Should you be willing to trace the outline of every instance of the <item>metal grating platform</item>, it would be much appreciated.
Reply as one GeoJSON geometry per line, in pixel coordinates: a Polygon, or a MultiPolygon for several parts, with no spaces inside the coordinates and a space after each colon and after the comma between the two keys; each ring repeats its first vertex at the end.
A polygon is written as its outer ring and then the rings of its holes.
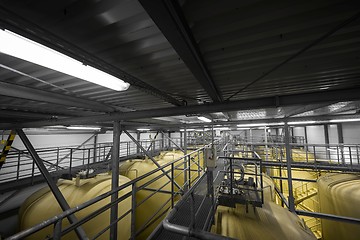
{"type": "MultiPolygon", "coordinates": [[[[207,189],[207,181],[206,177],[201,180],[193,192],[195,217],[195,228],[203,230],[209,230],[210,225],[211,221],[206,222],[210,214],[212,214],[212,202],[210,196],[206,195],[207,189]]],[[[189,227],[191,222],[191,216],[190,203],[191,199],[189,196],[187,199],[178,203],[178,210],[175,214],[170,220],[170,223],[182,226],[189,227]]],[[[188,237],[175,233],[167,231],[163,227],[161,223],[154,232],[148,238],[148,240],[152,239],[156,240],[161,239],[167,240],[172,239],[170,240],[197,239],[192,237],[188,237]]]]}

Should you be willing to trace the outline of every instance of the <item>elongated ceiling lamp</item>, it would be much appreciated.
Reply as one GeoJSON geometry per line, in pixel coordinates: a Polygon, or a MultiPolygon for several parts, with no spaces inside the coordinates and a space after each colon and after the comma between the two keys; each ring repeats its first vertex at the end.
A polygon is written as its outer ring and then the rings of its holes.
{"type": "Polygon", "coordinates": [[[73,130],[89,130],[100,131],[101,129],[101,127],[96,127],[80,126],[67,126],[66,129],[73,130]]]}
{"type": "Polygon", "coordinates": [[[122,80],[102,71],[90,66],[85,65],[81,62],[54,50],[38,43],[7,30],[0,30],[0,52],[52,69],[102,86],[118,91],[123,91],[129,89],[129,83],[125,82],[122,80]]]}
{"type": "Polygon", "coordinates": [[[200,116],[196,118],[200,119],[199,120],[206,122],[211,122],[211,119],[205,118],[207,117],[200,116]]]}

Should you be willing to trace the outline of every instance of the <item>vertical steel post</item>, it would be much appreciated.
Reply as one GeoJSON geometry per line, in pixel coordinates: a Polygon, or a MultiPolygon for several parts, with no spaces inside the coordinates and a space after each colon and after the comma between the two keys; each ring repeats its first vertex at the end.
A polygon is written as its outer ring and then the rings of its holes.
{"type": "Polygon", "coordinates": [[[175,193],[174,188],[174,179],[175,181],[174,176],[174,163],[171,163],[171,179],[172,177],[173,181],[171,181],[171,207],[174,208],[174,195],[175,197],[174,191],[175,193]]]}
{"type": "Polygon", "coordinates": [[[132,201],[131,218],[131,240],[135,240],[136,228],[135,229],[136,225],[135,226],[136,222],[136,185],[134,182],[132,185],[132,201]]]}
{"type": "MultiPolygon", "coordinates": [[[[120,122],[118,121],[114,121],[113,126],[113,138],[112,159],[112,181],[111,190],[114,190],[118,188],[119,184],[119,151],[120,141],[121,129],[120,122]]],[[[118,218],[118,204],[115,204],[115,205],[111,207],[110,218],[110,224],[116,222],[118,218]]],[[[117,239],[117,233],[118,223],[111,225],[110,232],[110,239],[117,239]]],[[[118,192],[115,192],[115,193],[111,195],[111,201],[113,202],[117,200],[118,198],[118,192]]]]}
{"type": "Polygon", "coordinates": [[[291,155],[290,142],[289,131],[289,127],[287,122],[286,121],[284,126],[285,134],[285,144],[286,152],[287,168],[288,186],[289,195],[288,199],[289,205],[289,209],[291,212],[295,212],[295,207],[294,203],[293,190],[292,180],[291,163],[292,160],[291,155]]]}
{"type": "MultiPolygon", "coordinates": [[[[140,131],[137,131],[137,140],[139,143],[141,139],[141,135],[140,131]]],[[[136,153],[139,154],[140,153],[140,149],[137,145],[137,148],[136,153]]]]}
{"type": "MultiPolygon", "coordinates": [[[[180,146],[183,147],[184,147],[185,143],[183,145],[183,134],[180,130],[180,146]]],[[[184,129],[185,129],[185,132],[184,130],[185,133],[184,134],[186,135],[186,125],[184,129]]]]}
{"type": "Polygon", "coordinates": [[[97,158],[97,147],[98,139],[98,135],[96,132],[94,135],[94,146],[93,159],[93,163],[95,163],[97,158]]]}
{"type": "Polygon", "coordinates": [[[70,153],[69,168],[69,176],[73,175],[72,174],[72,164],[73,154],[73,150],[74,149],[70,148],[70,153]]]}
{"type": "Polygon", "coordinates": [[[171,138],[171,133],[169,130],[168,135],[168,148],[170,148],[171,144],[170,140],[171,138]]]}
{"type": "MultiPolygon", "coordinates": [[[[29,140],[25,134],[22,129],[18,129],[16,130],[24,145],[32,157],[38,168],[42,174],[54,196],[58,202],[60,206],[63,211],[70,209],[70,207],[54,181],[53,180],[50,174],[47,170],[42,160],[39,156],[29,140]]],[[[75,231],[79,239],[88,239],[83,229],[80,226],[75,229],[75,231]]],[[[77,222],[77,218],[72,214],[67,217],[70,223],[74,223],[77,222]]]]}
{"type": "MultiPolygon", "coordinates": [[[[187,158],[188,157],[184,157],[184,168],[183,166],[184,172],[184,191],[185,193],[188,189],[188,185],[187,172],[186,167],[187,169],[187,158]]],[[[184,131],[184,135],[183,133],[184,139],[184,155],[186,156],[187,152],[187,128],[185,124],[184,131]]]]}
{"type": "Polygon", "coordinates": [[[164,132],[161,132],[162,136],[161,134],[161,151],[165,150],[164,149],[164,136],[165,136],[164,132]]]}
{"type": "Polygon", "coordinates": [[[205,127],[203,127],[203,145],[207,144],[205,142],[205,127]]]}
{"type": "Polygon", "coordinates": [[[20,171],[20,167],[21,153],[19,150],[17,150],[18,154],[18,158],[17,161],[18,159],[17,164],[17,175],[16,179],[18,180],[19,179],[20,171]]]}
{"type": "Polygon", "coordinates": [[[56,171],[60,170],[59,169],[59,153],[60,155],[59,151],[59,147],[57,147],[57,153],[56,166],[56,171]]]}
{"type": "Polygon", "coordinates": [[[60,219],[55,223],[54,227],[53,236],[53,240],[60,240],[61,238],[61,233],[62,223],[62,219],[60,219]]]}
{"type": "Polygon", "coordinates": [[[264,126],[264,133],[265,147],[265,160],[268,161],[268,143],[267,132],[267,128],[268,127],[264,126]]]}
{"type": "Polygon", "coordinates": [[[328,124],[324,124],[324,132],[325,142],[325,146],[326,158],[329,159],[330,159],[329,141],[329,137],[328,124]]]}
{"type": "MultiPolygon", "coordinates": [[[[339,145],[344,144],[343,132],[342,125],[343,124],[339,123],[337,125],[338,135],[338,139],[339,145]]],[[[342,164],[345,164],[344,153],[344,151],[343,146],[340,146],[340,150],[341,156],[342,164]]]]}

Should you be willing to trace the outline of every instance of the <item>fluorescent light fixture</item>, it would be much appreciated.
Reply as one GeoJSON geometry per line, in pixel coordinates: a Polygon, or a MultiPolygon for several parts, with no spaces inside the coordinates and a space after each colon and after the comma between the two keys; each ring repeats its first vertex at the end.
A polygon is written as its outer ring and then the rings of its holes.
{"type": "Polygon", "coordinates": [[[98,131],[102,129],[100,127],[96,127],[80,126],[69,126],[65,128],[68,128],[66,129],[73,130],[89,130],[98,131]]]}
{"type": "Polygon", "coordinates": [[[242,124],[238,124],[237,127],[241,128],[254,127],[258,127],[273,126],[284,125],[284,122],[280,122],[278,123],[258,123],[242,124]]]}
{"type": "Polygon", "coordinates": [[[297,122],[288,122],[289,125],[299,125],[306,124],[310,124],[321,123],[317,121],[299,121],[297,122]]]}
{"type": "Polygon", "coordinates": [[[360,118],[355,118],[353,119],[335,119],[329,120],[329,122],[334,123],[349,122],[356,122],[360,121],[360,118]]]}
{"type": "Polygon", "coordinates": [[[230,130],[230,128],[228,127],[217,127],[215,128],[214,129],[214,130],[218,130],[222,131],[226,130],[230,130]]]}
{"type": "Polygon", "coordinates": [[[251,128],[248,127],[246,128],[237,128],[237,130],[249,130],[251,128]]]}
{"type": "Polygon", "coordinates": [[[96,84],[118,91],[123,91],[129,89],[129,83],[126,82],[109,74],[90,66],[86,66],[81,62],[63,54],[38,43],[7,30],[0,30],[0,52],[52,69],[96,84]]]}
{"type": "MultiPolygon", "coordinates": [[[[187,132],[188,131],[195,131],[195,129],[186,129],[187,132]]],[[[180,129],[180,131],[183,131],[181,132],[185,131],[185,129],[180,129]]]]}
{"type": "Polygon", "coordinates": [[[200,117],[196,117],[200,120],[206,122],[211,122],[211,120],[205,117],[201,116],[198,116],[200,117]]]}
{"type": "Polygon", "coordinates": [[[150,129],[148,128],[140,128],[136,130],[140,131],[150,131],[150,129]]]}

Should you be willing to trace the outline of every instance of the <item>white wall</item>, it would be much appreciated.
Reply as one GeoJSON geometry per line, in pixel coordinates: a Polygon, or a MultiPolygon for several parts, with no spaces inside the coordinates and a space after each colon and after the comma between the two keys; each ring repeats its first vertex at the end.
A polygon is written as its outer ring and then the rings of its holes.
{"type": "Polygon", "coordinates": [[[360,144],[360,124],[359,122],[356,122],[352,123],[342,123],[343,130],[344,142],[346,144],[360,144]]]}
{"type": "MultiPolygon", "coordinates": [[[[91,134],[68,134],[50,135],[46,134],[48,135],[27,135],[28,138],[35,148],[60,147],[58,146],[77,146],[81,144],[93,135],[91,134]]],[[[13,144],[14,147],[20,149],[25,149],[25,148],[19,136],[16,136],[14,141],[13,144]]],[[[90,140],[89,143],[93,143],[94,140],[90,140]]]]}
{"type": "MultiPolygon", "coordinates": [[[[35,135],[27,134],[27,136],[35,148],[61,147],[64,146],[79,146],[93,135],[92,132],[88,134],[54,134],[35,135]]],[[[98,138],[97,142],[100,143],[113,142],[113,131],[109,131],[103,134],[98,134],[98,138]]],[[[22,142],[18,135],[17,137],[16,135],[13,145],[15,148],[22,149],[26,149],[22,142]]],[[[125,133],[122,133],[120,139],[121,142],[132,141],[125,133]]],[[[141,135],[141,139],[148,139],[150,134],[153,138],[156,133],[142,133],[141,135]]],[[[134,132],[129,132],[136,140],[138,135],[134,132]]],[[[94,144],[94,138],[89,140],[88,144],[94,144]]],[[[162,138],[158,134],[158,138],[162,138]]]]}
{"type": "Polygon", "coordinates": [[[337,144],[339,143],[338,138],[338,132],[337,125],[330,125],[328,126],[329,138],[329,144],[337,144]]]}
{"type": "Polygon", "coordinates": [[[301,136],[305,138],[305,129],[302,125],[301,127],[293,127],[293,132],[294,136],[301,136]]]}

